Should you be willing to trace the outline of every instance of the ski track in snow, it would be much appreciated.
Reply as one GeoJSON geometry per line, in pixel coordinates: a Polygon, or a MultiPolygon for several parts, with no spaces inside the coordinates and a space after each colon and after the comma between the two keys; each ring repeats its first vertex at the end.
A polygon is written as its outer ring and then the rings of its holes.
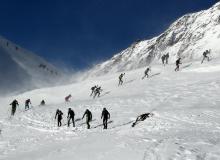
{"type": "Polygon", "coordinates": [[[177,73],[173,71],[174,66],[170,65],[165,67],[159,66],[152,67],[153,72],[151,75],[158,74],[148,79],[141,80],[143,69],[134,70],[126,73],[124,86],[117,87],[117,74],[113,74],[95,78],[67,86],[50,88],[32,91],[13,97],[1,99],[1,111],[0,126],[2,131],[0,137],[0,160],[13,160],[17,159],[26,160],[53,160],[64,159],[91,160],[113,160],[117,159],[146,160],[219,160],[220,158],[220,92],[220,70],[215,69],[220,66],[220,60],[218,59],[211,62],[204,67],[198,61],[177,73]],[[32,104],[38,104],[40,100],[34,96],[44,94],[46,100],[47,106],[35,106],[29,110],[25,111],[22,103],[27,97],[32,99],[32,104]],[[103,106],[110,110],[112,123],[109,123],[108,130],[103,130],[100,116],[103,106]],[[6,107],[13,98],[17,98],[20,103],[18,110],[15,117],[9,119],[7,115],[11,112],[6,107]],[[104,89],[101,97],[97,99],[93,99],[89,97],[90,87],[95,84],[100,84],[104,89]],[[69,107],[73,108],[76,114],[76,128],[66,126],[67,123],[66,114],[69,107]],[[93,119],[90,130],[86,129],[85,119],[80,120],[86,108],[89,108],[93,114],[93,119]],[[154,116],[143,122],[138,123],[133,129],[131,125],[138,115],[146,112],[153,112],[154,116]],[[63,121],[64,126],[60,128],[56,128],[56,123],[54,119],[55,112],[58,107],[64,112],[63,121]],[[63,97],[69,93],[73,95],[72,103],[63,103],[63,97]]]}

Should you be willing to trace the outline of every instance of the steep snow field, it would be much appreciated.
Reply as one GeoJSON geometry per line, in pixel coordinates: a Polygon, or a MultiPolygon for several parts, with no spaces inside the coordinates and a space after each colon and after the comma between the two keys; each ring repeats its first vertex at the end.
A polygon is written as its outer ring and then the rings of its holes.
{"type": "Polygon", "coordinates": [[[12,97],[0,98],[0,126],[2,130],[0,137],[0,160],[7,160],[96,160],[205,160],[220,160],[220,59],[214,59],[208,63],[200,64],[200,61],[183,64],[180,72],[174,72],[174,64],[165,67],[158,65],[152,66],[151,78],[147,79],[141,80],[145,68],[135,70],[126,72],[124,85],[120,87],[117,86],[119,73],[113,74],[108,74],[104,76],[91,78],[84,81],[65,86],[42,89],[36,90],[12,97]],[[65,113],[63,123],[66,124],[66,114],[69,107],[73,108],[76,114],[76,119],[81,118],[86,108],[88,108],[92,111],[94,120],[91,124],[91,130],[87,130],[83,120],[78,120],[75,128],[65,126],[58,128],[55,126],[54,115],[57,108],[59,108],[65,113]],[[111,112],[111,122],[107,131],[102,129],[100,115],[103,107],[105,107],[111,112]],[[131,127],[132,122],[136,119],[136,116],[146,112],[153,112],[155,116],[140,123],[134,128],[131,127]],[[89,97],[91,86],[100,84],[104,89],[100,98],[96,99],[89,97]],[[8,104],[15,98],[21,103],[15,117],[9,119],[10,108],[8,104]],[[24,100],[28,98],[32,100],[33,108],[24,112],[24,100]],[[64,103],[64,97],[70,93],[73,97],[70,103],[64,103]],[[43,98],[46,102],[47,106],[37,106],[43,98]]]}

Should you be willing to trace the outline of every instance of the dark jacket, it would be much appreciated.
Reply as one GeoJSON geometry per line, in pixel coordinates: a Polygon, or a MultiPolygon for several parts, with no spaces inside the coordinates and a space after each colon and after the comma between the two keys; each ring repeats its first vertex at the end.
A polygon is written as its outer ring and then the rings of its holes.
{"type": "Polygon", "coordinates": [[[58,110],[56,111],[55,120],[57,117],[59,121],[60,120],[62,119],[62,115],[63,115],[62,111],[58,110]]]}
{"type": "Polygon", "coordinates": [[[16,107],[18,105],[19,105],[17,100],[15,100],[9,105],[13,105],[11,106],[16,107]]]}
{"type": "Polygon", "coordinates": [[[75,114],[73,110],[72,109],[68,111],[68,116],[66,117],[70,118],[74,118],[75,114]]]}
{"type": "Polygon", "coordinates": [[[101,119],[103,118],[106,119],[110,119],[110,114],[107,110],[103,110],[102,112],[101,119]]]}
{"type": "Polygon", "coordinates": [[[87,110],[86,110],[82,118],[82,119],[86,116],[88,121],[91,121],[92,119],[92,115],[91,111],[87,110]]]}

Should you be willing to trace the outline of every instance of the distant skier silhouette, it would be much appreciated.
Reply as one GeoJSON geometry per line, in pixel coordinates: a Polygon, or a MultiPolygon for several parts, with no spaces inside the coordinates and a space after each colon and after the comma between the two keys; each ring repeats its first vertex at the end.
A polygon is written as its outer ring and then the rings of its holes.
{"type": "Polygon", "coordinates": [[[58,127],[61,127],[62,125],[62,121],[61,123],[62,119],[63,113],[61,110],[57,109],[55,116],[55,120],[56,118],[57,120],[58,125],[57,123],[58,127]]]}
{"type": "Polygon", "coordinates": [[[30,107],[31,102],[30,99],[27,99],[25,102],[25,110],[28,110],[30,107]]]}
{"type": "Polygon", "coordinates": [[[90,112],[87,108],[82,118],[83,120],[86,115],[86,119],[87,129],[90,129],[90,121],[92,121],[92,115],[91,110],[90,112]]]}
{"type": "Polygon", "coordinates": [[[126,73],[121,73],[119,77],[119,82],[118,86],[122,85],[123,83],[123,78],[125,74],[126,73]]]}
{"type": "Polygon", "coordinates": [[[165,63],[168,64],[169,57],[169,53],[168,52],[165,56],[165,63]]]}
{"type": "Polygon", "coordinates": [[[17,106],[19,106],[18,101],[17,100],[13,100],[11,104],[10,104],[12,107],[11,112],[11,116],[15,116],[14,115],[16,111],[17,106]]]}
{"type": "Polygon", "coordinates": [[[94,94],[93,98],[100,97],[100,95],[102,91],[101,86],[97,87],[99,86],[97,86],[94,92],[94,94]]]}
{"type": "Polygon", "coordinates": [[[209,53],[210,55],[210,50],[205,50],[207,51],[203,52],[203,58],[201,62],[201,65],[204,61],[205,60],[207,59],[208,62],[210,59],[208,56],[209,53]]]}
{"type": "Polygon", "coordinates": [[[69,102],[71,97],[73,96],[70,94],[69,95],[65,97],[65,102],[69,102]]]}
{"type": "Polygon", "coordinates": [[[45,101],[43,99],[40,104],[40,106],[45,106],[45,101]]]}
{"type": "Polygon", "coordinates": [[[166,55],[162,55],[161,60],[163,65],[165,65],[165,63],[166,55]]]}
{"type": "Polygon", "coordinates": [[[104,109],[103,107],[102,116],[101,114],[101,119],[103,119],[103,123],[104,129],[107,129],[108,119],[110,119],[110,114],[105,107],[104,109]]]}
{"type": "Polygon", "coordinates": [[[176,72],[179,71],[180,64],[183,64],[181,62],[181,58],[178,58],[176,61],[176,66],[175,70],[176,72]]]}
{"type": "Polygon", "coordinates": [[[151,70],[151,68],[149,67],[145,70],[144,75],[142,78],[143,80],[145,77],[149,78],[149,73],[151,70]]]}
{"type": "Polygon", "coordinates": [[[70,125],[71,120],[73,124],[73,127],[75,127],[75,118],[74,120],[75,115],[74,111],[70,108],[69,107],[67,119],[68,119],[68,128],[70,125]]]}
{"type": "Polygon", "coordinates": [[[91,87],[91,91],[92,91],[90,95],[91,97],[94,93],[95,95],[95,92],[98,86],[94,85],[96,86],[91,87]]]}
{"type": "Polygon", "coordinates": [[[146,120],[148,118],[153,116],[153,113],[145,113],[137,117],[136,121],[132,124],[132,127],[134,127],[138,122],[146,120]]]}

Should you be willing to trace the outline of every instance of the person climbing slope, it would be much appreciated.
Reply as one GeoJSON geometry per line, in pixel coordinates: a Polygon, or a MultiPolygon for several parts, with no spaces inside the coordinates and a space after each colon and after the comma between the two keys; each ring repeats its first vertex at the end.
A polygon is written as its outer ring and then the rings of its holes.
{"type": "Polygon", "coordinates": [[[119,82],[118,86],[122,85],[123,83],[123,78],[125,74],[126,73],[121,73],[119,77],[119,82]]]}
{"type": "Polygon", "coordinates": [[[137,117],[136,121],[132,124],[132,127],[134,127],[138,122],[146,120],[146,119],[151,117],[155,114],[151,113],[145,113],[137,117]]]}
{"type": "Polygon", "coordinates": [[[61,127],[62,125],[62,121],[61,123],[63,114],[61,110],[57,109],[55,116],[55,119],[57,119],[58,127],[61,127]]]}
{"type": "Polygon", "coordinates": [[[110,114],[105,107],[104,109],[103,107],[102,116],[101,114],[101,119],[103,119],[103,123],[104,129],[107,129],[108,120],[110,119],[110,114]]]}
{"type": "Polygon", "coordinates": [[[40,106],[45,106],[45,101],[43,99],[40,104],[40,106]]]}
{"type": "Polygon", "coordinates": [[[203,58],[201,62],[201,65],[204,61],[205,60],[207,59],[208,62],[210,59],[208,56],[209,53],[210,55],[210,50],[205,50],[207,51],[203,52],[203,58]]]}
{"type": "Polygon", "coordinates": [[[83,120],[86,115],[86,119],[87,129],[90,129],[90,124],[89,124],[91,120],[92,122],[92,115],[91,110],[90,112],[87,108],[82,118],[83,120]]]}
{"type": "Polygon", "coordinates": [[[165,61],[167,65],[168,63],[169,57],[169,53],[168,52],[165,56],[165,61]]]}
{"type": "Polygon", "coordinates": [[[17,106],[19,106],[18,102],[15,98],[15,101],[14,99],[10,105],[12,106],[11,112],[11,116],[15,116],[14,115],[16,111],[17,106]]]}
{"type": "Polygon", "coordinates": [[[27,99],[25,102],[25,110],[28,110],[30,107],[31,102],[30,99],[27,99]]]}
{"type": "Polygon", "coordinates": [[[165,63],[166,55],[162,55],[161,60],[163,65],[165,65],[165,63]]]}
{"type": "Polygon", "coordinates": [[[70,94],[69,95],[65,97],[65,102],[69,102],[71,97],[73,96],[70,94]]]}
{"type": "Polygon", "coordinates": [[[98,85],[95,90],[95,92],[93,98],[100,97],[101,92],[102,90],[100,85],[98,88],[98,85]]]}
{"type": "Polygon", "coordinates": [[[183,64],[181,62],[181,58],[178,58],[176,61],[176,66],[175,70],[176,72],[179,71],[180,64],[183,64]]]}
{"type": "Polygon", "coordinates": [[[91,86],[91,91],[92,91],[90,95],[91,96],[94,94],[97,87],[96,85],[92,87],[91,86]]]}
{"type": "Polygon", "coordinates": [[[74,128],[75,126],[75,120],[74,119],[75,115],[74,111],[70,108],[69,107],[67,119],[68,119],[68,127],[70,127],[70,124],[72,120],[73,126],[74,128]]]}
{"type": "Polygon", "coordinates": [[[151,70],[149,66],[145,71],[144,74],[145,75],[141,78],[144,79],[147,75],[147,78],[149,78],[149,74],[148,74],[151,70]]]}

